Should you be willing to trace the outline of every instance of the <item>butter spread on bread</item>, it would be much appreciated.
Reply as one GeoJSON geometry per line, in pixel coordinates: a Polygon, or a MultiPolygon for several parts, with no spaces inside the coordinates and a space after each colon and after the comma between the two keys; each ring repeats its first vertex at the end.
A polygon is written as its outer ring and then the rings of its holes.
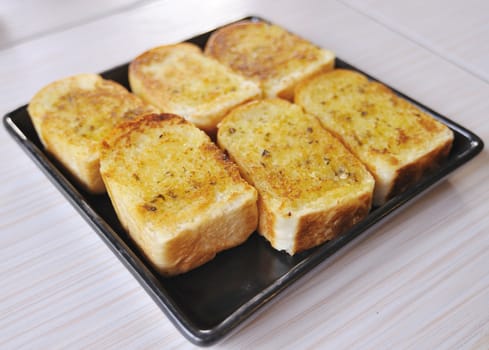
{"type": "Polygon", "coordinates": [[[242,21],[219,29],[210,36],[205,48],[205,53],[209,56],[215,58],[235,71],[259,83],[265,97],[279,97],[292,100],[295,86],[299,82],[318,73],[330,70],[334,67],[334,55],[331,51],[320,48],[278,26],[262,22],[242,21]]]}
{"type": "Polygon", "coordinates": [[[315,77],[297,87],[295,101],[308,112],[318,117],[325,127],[339,137],[346,146],[364,162],[375,177],[376,181],[374,204],[381,205],[394,196],[404,191],[418,181],[425,174],[435,168],[448,156],[453,140],[453,132],[447,127],[405,100],[399,97],[384,85],[369,80],[362,74],[347,70],[337,70],[315,77]]]}
{"type": "Polygon", "coordinates": [[[117,123],[134,118],[142,114],[157,112],[157,109],[147,104],[136,96],[130,93],[122,86],[112,81],[106,80],[95,74],[80,74],[53,82],[42,89],[34,96],[29,104],[28,109],[31,119],[39,137],[48,152],[54,155],[81,185],[90,192],[102,194],[105,190],[99,171],[99,152],[100,142],[117,123]]]}
{"type": "Polygon", "coordinates": [[[192,122],[200,128],[211,133],[215,131],[217,124],[230,109],[249,100],[260,97],[261,92],[259,87],[253,82],[233,72],[229,68],[204,55],[198,46],[190,43],[181,43],[179,44],[162,46],[151,49],[145,52],[132,61],[129,68],[129,79],[132,91],[148,102],[158,107],[164,112],[177,114],[192,122]]]}
{"type": "Polygon", "coordinates": [[[173,275],[186,272],[212,259],[218,252],[242,244],[257,227],[257,191],[241,178],[238,169],[210,139],[205,133],[179,116],[168,114],[144,116],[140,119],[119,125],[104,142],[101,154],[101,173],[119,220],[154,266],[164,275],[173,275]]]}
{"type": "Polygon", "coordinates": [[[374,187],[374,179],[361,162],[343,146],[341,142],[322,127],[316,118],[303,112],[301,107],[280,99],[268,99],[249,103],[236,108],[220,123],[218,131],[218,143],[238,165],[244,178],[256,188],[259,194],[259,232],[269,240],[274,248],[293,254],[316,246],[344,232],[358,222],[365,218],[369,211],[374,187]]]}

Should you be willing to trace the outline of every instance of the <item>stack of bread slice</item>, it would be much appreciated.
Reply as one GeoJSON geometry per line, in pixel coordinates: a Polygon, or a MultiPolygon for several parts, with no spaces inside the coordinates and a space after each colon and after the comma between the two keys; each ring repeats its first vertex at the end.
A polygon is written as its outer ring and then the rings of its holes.
{"type": "Polygon", "coordinates": [[[210,36],[204,51],[194,44],[184,43],[161,46],[146,51],[131,62],[128,74],[132,93],[115,83],[90,74],[64,79],[42,89],[30,102],[29,111],[41,142],[71,173],[80,184],[94,193],[107,191],[120,222],[156,269],[164,275],[181,274],[202,265],[221,251],[242,243],[256,230],[267,239],[274,248],[294,254],[317,246],[344,233],[367,216],[373,203],[379,206],[409,188],[444,161],[450,150],[454,135],[446,126],[381,85],[356,72],[334,69],[334,54],[274,25],[262,22],[244,21],[217,30],[210,36]]]}

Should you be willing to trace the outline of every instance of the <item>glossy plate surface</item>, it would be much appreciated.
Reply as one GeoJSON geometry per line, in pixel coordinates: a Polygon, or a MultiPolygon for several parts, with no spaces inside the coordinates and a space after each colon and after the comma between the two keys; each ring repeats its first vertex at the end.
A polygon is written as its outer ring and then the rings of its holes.
{"type": "MultiPolygon", "coordinates": [[[[308,251],[291,257],[285,253],[277,252],[255,232],[245,244],[219,254],[214,260],[195,270],[177,277],[163,278],[156,273],[145,260],[119,223],[107,195],[91,195],[79,188],[55,159],[45,152],[35,132],[25,106],[8,113],[3,119],[5,127],[22,148],[36,163],[94,229],[120,260],[131,272],[166,315],[189,340],[198,345],[210,345],[220,340],[251,316],[283,290],[347,243],[387,216],[400,209],[415,197],[437,183],[479,153],[483,147],[481,139],[473,133],[393,89],[398,94],[426,111],[452,129],[455,135],[453,148],[448,159],[439,170],[429,175],[408,191],[394,198],[384,205],[373,210],[366,219],[340,237],[308,251]]],[[[126,64],[102,73],[104,77],[116,81],[129,88],[126,64]]],[[[211,32],[187,40],[203,47],[211,32]]],[[[342,68],[356,69],[338,58],[335,66],[342,68]]]]}

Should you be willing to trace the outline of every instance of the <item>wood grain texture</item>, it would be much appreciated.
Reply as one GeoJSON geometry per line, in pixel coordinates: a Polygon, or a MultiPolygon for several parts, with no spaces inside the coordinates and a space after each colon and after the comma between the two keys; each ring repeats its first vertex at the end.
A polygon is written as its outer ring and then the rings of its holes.
{"type": "MultiPolygon", "coordinates": [[[[237,332],[215,347],[229,349],[239,348],[426,349],[485,349],[489,343],[489,155],[485,151],[479,156],[396,216],[389,219],[343,249],[302,279],[237,332]]],[[[489,127],[486,121],[489,104],[489,85],[481,72],[458,63],[434,47],[443,47],[445,38],[427,38],[428,42],[422,44],[375,18],[367,10],[352,3],[313,0],[276,2],[218,0],[205,4],[196,0],[154,2],[30,40],[0,51],[0,106],[2,114],[28,101],[37,89],[56,78],[80,72],[98,72],[126,61],[151,46],[178,41],[250,14],[260,15],[336,52],[339,56],[479,134],[488,143],[489,127]]],[[[129,273],[33,163],[1,128],[0,133],[0,273],[0,348],[12,349],[23,348],[193,348],[166,318],[129,273]]],[[[482,72],[487,66],[485,47],[489,29],[481,25],[473,29],[473,66],[482,72]]],[[[458,16],[447,9],[441,17],[441,26],[446,26],[458,16]]],[[[377,0],[375,11],[393,8],[392,2],[377,0]]],[[[453,41],[465,42],[466,31],[452,31],[453,41]]],[[[425,14],[433,18],[439,15],[437,7],[426,5],[425,14]]],[[[472,7],[469,17],[482,18],[481,8],[472,7]]],[[[460,8],[459,1],[447,1],[444,6],[460,8]]],[[[417,24],[412,27],[405,21],[408,31],[420,30],[417,24]]],[[[387,11],[385,17],[397,22],[395,15],[387,11]]]]}
{"type": "Polygon", "coordinates": [[[0,49],[8,47],[59,31],[91,21],[95,19],[109,15],[116,12],[130,11],[133,8],[151,0],[91,0],[87,1],[75,0],[68,1],[56,0],[45,0],[40,3],[35,0],[19,0],[17,1],[3,1],[0,7],[0,49]]]}
{"type": "Polygon", "coordinates": [[[378,0],[342,0],[342,2],[361,12],[404,37],[414,41],[419,45],[435,54],[441,58],[449,61],[489,83],[489,11],[487,11],[487,1],[481,0],[453,1],[434,0],[426,1],[416,0],[407,2],[378,0]]]}

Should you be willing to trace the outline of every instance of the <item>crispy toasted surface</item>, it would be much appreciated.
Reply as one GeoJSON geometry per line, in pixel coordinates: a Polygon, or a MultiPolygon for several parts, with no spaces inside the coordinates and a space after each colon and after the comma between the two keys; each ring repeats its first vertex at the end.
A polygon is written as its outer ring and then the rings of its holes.
{"type": "Polygon", "coordinates": [[[166,276],[185,272],[198,266],[213,258],[217,252],[241,244],[256,229],[257,221],[256,190],[241,178],[238,169],[210,139],[206,134],[179,116],[168,114],[145,116],[138,120],[122,124],[115,129],[103,144],[101,155],[101,173],[118,217],[131,236],[157,269],[166,276]]]}
{"type": "Polygon", "coordinates": [[[239,166],[242,174],[259,191],[259,230],[271,243],[276,249],[285,250],[291,254],[313,247],[343,232],[366,216],[369,210],[375,181],[362,163],[344,147],[340,141],[322,127],[316,118],[304,113],[300,107],[280,99],[251,102],[235,109],[220,123],[218,133],[218,143],[239,166]]]}
{"type": "Polygon", "coordinates": [[[289,99],[293,98],[294,88],[297,83],[313,75],[333,69],[334,63],[334,55],[331,51],[322,49],[278,26],[262,22],[243,21],[221,28],[213,33],[206,44],[205,53],[210,56],[215,58],[235,71],[259,83],[265,97],[279,97],[289,99]]]}
{"type": "Polygon", "coordinates": [[[99,147],[102,140],[113,127],[119,122],[132,119],[142,114],[157,112],[157,109],[145,103],[136,96],[130,93],[122,86],[112,81],[106,80],[95,74],[80,74],[53,82],[42,89],[33,97],[28,107],[28,111],[41,141],[49,152],[57,158],[87,190],[96,193],[104,192],[105,190],[99,171],[99,147]]]}
{"type": "Polygon", "coordinates": [[[230,109],[249,100],[260,97],[261,91],[256,84],[234,73],[228,68],[220,64],[215,60],[205,56],[197,46],[189,43],[178,44],[156,47],[145,52],[131,62],[129,70],[129,78],[132,91],[150,103],[158,107],[165,112],[177,114],[192,122],[198,127],[210,132],[215,131],[216,125],[230,109]]]}
{"type": "Polygon", "coordinates": [[[370,81],[360,73],[347,70],[336,70],[315,77],[297,87],[295,101],[308,112],[317,116],[325,127],[337,135],[352,152],[365,163],[376,179],[375,204],[380,205],[390,198],[410,187],[425,174],[437,166],[448,156],[454,136],[450,129],[405,100],[396,95],[384,85],[370,81]]]}

